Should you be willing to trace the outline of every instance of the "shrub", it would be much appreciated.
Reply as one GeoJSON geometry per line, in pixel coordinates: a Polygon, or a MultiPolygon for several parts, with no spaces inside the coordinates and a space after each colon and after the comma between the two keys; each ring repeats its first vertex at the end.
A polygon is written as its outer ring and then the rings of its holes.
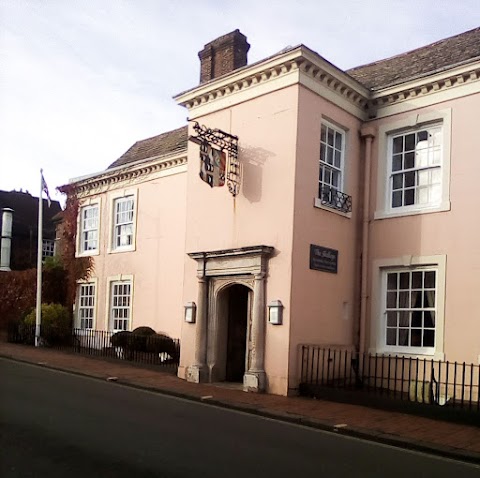
{"type": "MultiPolygon", "coordinates": [[[[41,304],[41,335],[43,340],[47,342],[47,345],[65,344],[72,336],[70,315],[67,308],[60,304],[53,303],[49,304],[41,304]]],[[[25,329],[30,330],[34,329],[36,322],[36,310],[34,309],[24,318],[25,329]]]]}
{"type": "Polygon", "coordinates": [[[158,334],[149,327],[143,326],[135,329],[131,332],[127,331],[121,331],[114,334],[111,338],[112,347],[121,348],[123,352],[121,356],[131,361],[134,352],[145,352],[159,355],[162,354],[168,354],[173,361],[177,361],[179,357],[179,348],[175,341],[165,334],[158,334]]]}
{"type": "Polygon", "coordinates": [[[165,353],[169,355],[173,361],[177,361],[179,357],[179,349],[176,343],[173,339],[166,335],[160,334],[155,334],[147,337],[146,342],[146,351],[150,353],[160,354],[165,353]]]}
{"type": "Polygon", "coordinates": [[[153,335],[157,332],[151,328],[147,326],[141,326],[136,328],[131,332],[134,334],[135,334],[146,336],[153,335]]]}

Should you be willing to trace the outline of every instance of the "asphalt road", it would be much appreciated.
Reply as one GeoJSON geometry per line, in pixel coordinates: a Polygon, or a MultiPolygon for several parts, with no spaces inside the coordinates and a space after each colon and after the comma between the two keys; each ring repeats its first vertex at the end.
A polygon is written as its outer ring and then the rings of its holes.
{"type": "Polygon", "coordinates": [[[332,477],[480,477],[480,467],[337,435],[255,416],[130,388],[116,384],[0,359],[0,393],[1,457],[0,474],[3,478],[22,477],[74,478],[95,477],[137,478],[150,477],[229,477],[297,477],[301,476],[332,477]]]}

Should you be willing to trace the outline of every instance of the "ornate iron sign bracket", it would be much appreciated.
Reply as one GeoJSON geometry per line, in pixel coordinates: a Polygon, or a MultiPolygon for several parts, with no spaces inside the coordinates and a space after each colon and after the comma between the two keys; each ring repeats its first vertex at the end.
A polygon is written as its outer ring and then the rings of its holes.
{"type": "Polygon", "coordinates": [[[240,187],[240,165],[238,159],[238,136],[232,135],[219,129],[211,129],[192,120],[187,120],[194,123],[193,128],[197,136],[190,136],[188,139],[198,144],[207,143],[215,146],[228,153],[227,169],[226,173],[227,185],[229,191],[234,197],[239,193],[240,187]]]}

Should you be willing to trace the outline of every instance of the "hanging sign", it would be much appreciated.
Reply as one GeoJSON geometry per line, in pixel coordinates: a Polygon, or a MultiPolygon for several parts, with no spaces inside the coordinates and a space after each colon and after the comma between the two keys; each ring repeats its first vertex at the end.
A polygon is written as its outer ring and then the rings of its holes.
{"type": "Polygon", "coordinates": [[[189,140],[200,145],[200,178],[212,187],[222,187],[226,182],[230,193],[235,196],[239,193],[240,185],[240,165],[238,159],[238,137],[225,132],[219,129],[211,129],[199,124],[194,120],[193,129],[197,136],[190,136],[189,140]]]}
{"type": "Polygon", "coordinates": [[[327,272],[333,273],[337,273],[338,265],[338,250],[336,250],[316,245],[310,244],[310,269],[327,272]]]}
{"type": "Polygon", "coordinates": [[[200,178],[212,187],[221,187],[225,185],[226,155],[224,151],[214,148],[204,140],[200,146],[200,178]]]}

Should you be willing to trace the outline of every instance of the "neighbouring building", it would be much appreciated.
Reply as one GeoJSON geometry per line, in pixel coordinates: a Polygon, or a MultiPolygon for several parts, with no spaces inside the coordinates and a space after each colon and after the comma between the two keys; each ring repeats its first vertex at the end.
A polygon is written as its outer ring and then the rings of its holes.
{"type": "MultiPolygon", "coordinates": [[[[37,267],[38,231],[38,198],[25,191],[0,191],[0,228],[2,239],[2,244],[0,256],[1,270],[23,270],[37,267]]],[[[43,240],[42,255],[43,259],[53,256],[55,252],[56,226],[54,217],[62,211],[58,201],[52,201],[49,207],[47,199],[43,199],[43,240]]]]}
{"type": "Polygon", "coordinates": [[[77,327],[126,331],[145,324],[181,340],[180,377],[195,382],[240,381],[245,389],[286,395],[298,389],[301,344],[318,344],[362,352],[473,362],[479,362],[480,272],[480,224],[474,195],[480,171],[474,139],[480,128],[480,27],[407,53],[344,71],[303,45],[292,47],[254,64],[247,65],[248,39],[237,30],[213,41],[200,52],[200,84],[174,97],[177,103],[188,110],[189,124],[137,143],[104,171],[74,180],[81,203],[78,221],[77,256],[94,256],[95,276],[78,286],[77,327]]]}

